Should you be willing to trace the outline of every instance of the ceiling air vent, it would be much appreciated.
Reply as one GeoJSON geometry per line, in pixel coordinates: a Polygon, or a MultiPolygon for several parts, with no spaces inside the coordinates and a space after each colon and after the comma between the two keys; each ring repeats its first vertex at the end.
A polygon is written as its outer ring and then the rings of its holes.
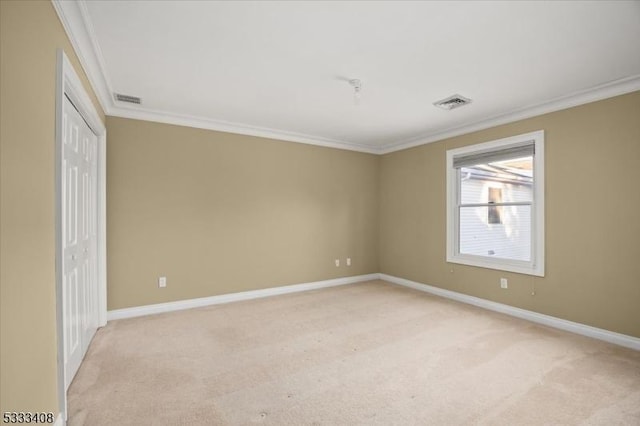
{"type": "Polygon", "coordinates": [[[115,93],[115,97],[117,101],[130,103],[137,104],[141,104],[141,98],[132,96],[115,93]]]}
{"type": "Polygon", "coordinates": [[[451,96],[436,102],[435,101],[433,105],[440,108],[447,110],[451,110],[468,104],[472,102],[472,100],[457,94],[451,96]]]}

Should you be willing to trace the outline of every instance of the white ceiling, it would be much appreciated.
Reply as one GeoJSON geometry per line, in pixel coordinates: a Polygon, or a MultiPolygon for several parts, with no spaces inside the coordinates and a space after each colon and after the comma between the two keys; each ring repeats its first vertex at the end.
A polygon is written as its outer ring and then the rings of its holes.
{"type": "Polygon", "coordinates": [[[640,1],[497,2],[333,2],[93,1],[76,3],[53,1],[108,114],[188,125],[372,152],[385,152],[540,113],[640,89],[640,1]],[[456,93],[472,99],[472,105],[450,111],[438,110],[431,103],[456,93]],[[113,101],[113,92],[142,97],[143,103],[138,107],[113,101]],[[348,79],[359,78],[363,84],[361,102],[356,106],[348,79]]]}

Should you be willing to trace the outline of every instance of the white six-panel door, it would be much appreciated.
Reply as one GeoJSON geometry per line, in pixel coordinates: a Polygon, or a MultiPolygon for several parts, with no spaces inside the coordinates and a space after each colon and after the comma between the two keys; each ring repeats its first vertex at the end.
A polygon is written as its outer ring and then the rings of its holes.
{"type": "Polygon", "coordinates": [[[62,260],[64,335],[65,388],[68,388],[78,369],[99,322],[97,264],[97,138],[70,101],[65,96],[63,111],[62,194],[62,240],[63,262],[62,260]]]}

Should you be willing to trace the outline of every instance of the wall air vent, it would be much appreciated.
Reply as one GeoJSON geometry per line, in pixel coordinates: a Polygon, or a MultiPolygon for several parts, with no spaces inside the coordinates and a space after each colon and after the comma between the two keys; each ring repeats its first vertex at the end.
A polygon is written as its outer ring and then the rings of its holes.
{"type": "Polygon", "coordinates": [[[439,101],[433,103],[434,106],[447,110],[451,110],[468,104],[472,102],[472,100],[457,94],[455,94],[439,101]]]}
{"type": "Polygon", "coordinates": [[[117,101],[130,103],[137,104],[141,104],[141,98],[132,96],[115,93],[115,98],[117,101]]]}

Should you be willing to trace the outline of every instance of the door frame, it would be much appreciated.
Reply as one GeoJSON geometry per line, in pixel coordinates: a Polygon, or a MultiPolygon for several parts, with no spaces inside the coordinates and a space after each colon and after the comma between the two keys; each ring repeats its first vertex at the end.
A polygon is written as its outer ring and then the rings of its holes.
{"type": "Polygon", "coordinates": [[[98,142],[97,151],[97,267],[98,293],[98,328],[107,324],[107,306],[106,233],[106,128],[68,57],[62,49],[57,50],[55,141],[55,223],[56,245],[55,249],[56,291],[57,370],[57,383],[59,411],[62,415],[62,419],[67,420],[67,399],[65,381],[64,342],[63,288],[62,215],[62,195],[63,113],[65,95],[69,98],[92,131],[97,135],[98,142]]]}

